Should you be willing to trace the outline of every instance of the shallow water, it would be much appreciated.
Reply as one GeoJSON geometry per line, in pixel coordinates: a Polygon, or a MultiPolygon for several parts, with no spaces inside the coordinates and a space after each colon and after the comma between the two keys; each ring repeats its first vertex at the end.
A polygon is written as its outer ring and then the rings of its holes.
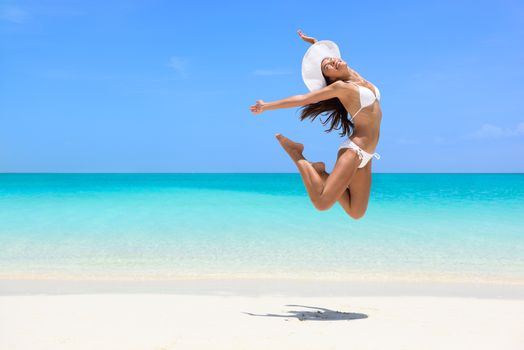
{"type": "Polygon", "coordinates": [[[88,279],[93,278],[167,279],[196,276],[228,276],[354,279],[405,279],[483,280],[524,283],[524,174],[374,174],[370,203],[365,217],[357,221],[350,219],[338,205],[327,211],[319,212],[311,205],[298,174],[0,174],[0,278],[51,277],[88,279]]]}

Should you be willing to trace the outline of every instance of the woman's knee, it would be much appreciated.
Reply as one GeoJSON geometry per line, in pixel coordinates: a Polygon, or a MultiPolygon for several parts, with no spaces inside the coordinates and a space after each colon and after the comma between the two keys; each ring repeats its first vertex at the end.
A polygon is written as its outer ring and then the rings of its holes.
{"type": "Polygon", "coordinates": [[[336,201],[337,200],[333,201],[328,199],[324,197],[320,197],[318,198],[312,201],[312,202],[315,208],[320,211],[325,211],[329,209],[333,206],[336,201]]]}
{"type": "Polygon", "coordinates": [[[363,209],[350,210],[348,213],[352,218],[356,220],[361,219],[365,214],[366,210],[365,208],[363,209]]]}

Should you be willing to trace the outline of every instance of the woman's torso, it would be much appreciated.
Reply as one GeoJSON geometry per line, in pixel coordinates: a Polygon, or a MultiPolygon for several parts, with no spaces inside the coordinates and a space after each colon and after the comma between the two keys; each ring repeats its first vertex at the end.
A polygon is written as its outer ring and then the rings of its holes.
{"type": "Polygon", "coordinates": [[[360,90],[355,84],[368,89],[376,96],[375,86],[363,79],[360,80],[354,83],[346,82],[348,88],[344,94],[339,99],[347,111],[349,120],[353,117],[354,129],[350,139],[368,153],[374,153],[376,147],[379,139],[382,114],[380,106],[380,102],[377,98],[372,104],[361,109],[360,90]]]}

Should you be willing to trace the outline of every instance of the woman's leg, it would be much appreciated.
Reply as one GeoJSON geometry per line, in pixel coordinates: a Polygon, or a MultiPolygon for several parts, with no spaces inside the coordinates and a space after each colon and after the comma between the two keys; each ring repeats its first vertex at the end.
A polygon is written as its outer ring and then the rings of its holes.
{"type": "MultiPolygon", "coordinates": [[[[363,217],[367,209],[371,188],[371,181],[372,175],[371,166],[372,160],[370,160],[365,167],[358,169],[356,173],[352,179],[348,189],[339,197],[338,201],[346,213],[353,218],[356,219],[363,217]]],[[[324,181],[329,177],[329,173],[325,172],[325,166],[321,163],[313,163],[314,168],[324,181]]],[[[343,152],[347,152],[347,149],[343,149],[339,151],[338,157],[340,157],[343,152]]]]}
{"type": "MultiPolygon", "coordinates": [[[[338,199],[338,202],[347,214],[356,219],[358,218],[353,213],[351,209],[351,194],[349,188],[347,188],[338,199]]],[[[321,162],[316,162],[311,164],[317,172],[325,183],[330,174],[325,171],[325,164],[321,162]]],[[[357,173],[355,176],[358,174],[358,170],[357,173]]]]}
{"type": "Polygon", "coordinates": [[[323,210],[327,210],[343,195],[356,172],[360,163],[360,160],[355,152],[345,152],[338,158],[332,173],[325,181],[321,177],[310,163],[302,156],[303,148],[303,144],[296,143],[280,134],[277,134],[276,137],[284,149],[292,159],[299,170],[303,181],[309,196],[316,209],[323,210]]]}

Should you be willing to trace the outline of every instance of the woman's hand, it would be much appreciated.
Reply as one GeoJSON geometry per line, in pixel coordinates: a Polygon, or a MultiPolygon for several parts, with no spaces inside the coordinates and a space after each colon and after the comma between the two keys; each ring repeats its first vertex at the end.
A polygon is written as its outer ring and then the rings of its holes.
{"type": "Polygon", "coordinates": [[[257,100],[255,105],[251,106],[250,109],[253,114],[260,114],[265,111],[265,102],[262,100],[257,100]]]}
{"type": "Polygon", "coordinates": [[[316,40],[315,38],[306,36],[299,28],[298,32],[299,36],[305,41],[309,43],[314,44],[317,42],[317,38],[316,40]]]}

